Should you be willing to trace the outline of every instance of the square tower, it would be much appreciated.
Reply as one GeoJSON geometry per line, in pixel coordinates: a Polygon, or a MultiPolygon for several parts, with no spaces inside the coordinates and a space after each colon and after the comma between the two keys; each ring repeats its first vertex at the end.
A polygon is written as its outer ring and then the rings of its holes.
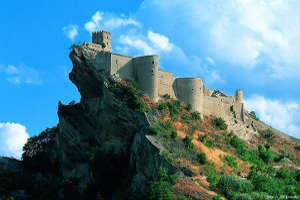
{"type": "Polygon", "coordinates": [[[92,43],[94,43],[102,45],[103,50],[106,51],[111,52],[111,33],[101,30],[102,31],[97,31],[92,33],[92,43]]]}

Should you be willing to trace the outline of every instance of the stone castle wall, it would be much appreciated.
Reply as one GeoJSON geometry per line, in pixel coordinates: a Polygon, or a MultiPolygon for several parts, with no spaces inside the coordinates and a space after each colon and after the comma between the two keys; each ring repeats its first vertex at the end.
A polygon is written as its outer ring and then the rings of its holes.
{"type": "Polygon", "coordinates": [[[141,89],[143,89],[145,93],[149,95],[155,102],[158,101],[158,87],[159,89],[158,80],[158,56],[156,55],[151,55],[147,56],[143,56],[134,58],[133,61],[134,66],[135,70],[135,78],[136,82],[140,85],[141,89]]]}
{"type": "Polygon", "coordinates": [[[200,111],[202,112],[203,108],[203,84],[202,79],[198,78],[177,78],[174,83],[175,83],[175,94],[177,98],[181,100],[187,104],[191,104],[193,110],[200,111]]]}
{"type": "Polygon", "coordinates": [[[226,118],[229,116],[233,116],[238,119],[244,120],[243,94],[242,90],[237,90],[235,96],[227,96],[220,91],[211,91],[208,86],[203,85],[203,82],[201,78],[177,78],[171,73],[159,70],[158,69],[158,56],[154,55],[135,57],[136,58],[120,54],[110,52],[111,48],[110,42],[111,38],[111,35],[103,31],[93,33],[93,43],[85,42],[83,46],[90,50],[87,56],[92,56],[96,59],[88,59],[96,65],[96,67],[103,68],[108,71],[112,75],[117,74],[122,80],[134,80],[139,84],[142,90],[147,94],[156,102],[165,94],[169,94],[171,98],[178,99],[186,103],[192,105],[192,109],[206,115],[213,115],[219,117],[226,118]],[[102,48],[101,42],[109,42],[108,48],[102,48]]]}
{"type": "Polygon", "coordinates": [[[176,79],[176,78],[172,73],[159,70],[158,73],[158,85],[159,83],[158,92],[158,96],[160,97],[164,95],[165,94],[169,94],[171,98],[176,98],[175,92],[173,86],[176,79]]]}

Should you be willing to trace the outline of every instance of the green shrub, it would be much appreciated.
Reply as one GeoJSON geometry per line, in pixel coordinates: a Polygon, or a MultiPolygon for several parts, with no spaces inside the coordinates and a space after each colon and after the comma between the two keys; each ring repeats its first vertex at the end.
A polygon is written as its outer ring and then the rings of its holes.
{"type": "Polygon", "coordinates": [[[103,47],[101,48],[104,48],[106,47],[106,44],[103,42],[102,41],[100,45],[103,47]]]}
{"type": "Polygon", "coordinates": [[[257,117],[255,112],[253,111],[252,111],[249,113],[250,117],[251,117],[256,120],[259,120],[259,118],[257,117]]]}
{"type": "Polygon", "coordinates": [[[171,98],[169,94],[164,94],[163,97],[165,99],[170,99],[171,98]]]}
{"type": "Polygon", "coordinates": [[[229,156],[227,155],[223,157],[225,158],[224,159],[230,167],[234,168],[238,168],[238,164],[235,162],[235,158],[233,156],[229,156]]]}
{"type": "Polygon", "coordinates": [[[213,196],[212,200],[221,200],[221,196],[217,195],[218,196],[213,196]]]}
{"type": "Polygon", "coordinates": [[[171,134],[171,136],[174,140],[177,136],[177,133],[174,129],[171,134]]]}
{"type": "Polygon", "coordinates": [[[226,130],[227,129],[227,125],[223,119],[219,117],[219,118],[214,119],[212,122],[215,126],[221,130],[226,130]]]}
{"type": "Polygon", "coordinates": [[[192,124],[192,120],[191,120],[190,116],[184,114],[184,115],[181,116],[181,118],[183,122],[188,124],[192,124]]]}
{"type": "Polygon", "coordinates": [[[143,113],[145,112],[149,112],[149,109],[147,105],[141,100],[137,98],[136,98],[134,102],[135,102],[135,105],[136,111],[143,113]]]}
{"type": "Polygon", "coordinates": [[[194,144],[192,143],[192,139],[188,136],[186,136],[183,140],[186,148],[192,150],[190,149],[194,149],[194,144]]]}
{"type": "Polygon", "coordinates": [[[258,130],[259,133],[261,137],[266,138],[264,139],[269,139],[273,137],[274,135],[273,131],[271,129],[267,129],[265,130],[258,130]]]}
{"type": "Polygon", "coordinates": [[[55,172],[58,170],[54,163],[50,161],[49,157],[48,152],[51,148],[54,148],[56,135],[58,130],[56,126],[52,128],[48,128],[44,131],[39,134],[28,139],[26,144],[23,146],[22,163],[24,168],[25,168],[31,171],[49,172],[51,171],[55,172]]]}
{"type": "Polygon", "coordinates": [[[169,109],[170,115],[172,119],[177,118],[178,114],[183,110],[183,106],[182,108],[181,103],[179,100],[172,100],[172,101],[167,103],[169,109]]]}
{"type": "Polygon", "coordinates": [[[211,140],[206,140],[205,146],[206,144],[206,146],[211,148],[214,147],[214,142],[211,140]]]}
{"type": "Polygon", "coordinates": [[[160,133],[161,132],[161,128],[158,126],[149,126],[148,128],[151,134],[156,135],[160,133]]]}
{"type": "Polygon", "coordinates": [[[277,178],[286,179],[290,178],[290,174],[288,170],[284,168],[279,169],[276,173],[276,176],[277,178]]]}
{"type": "Polygon", "coordinates": [[[186,110],[189,111],[193,110],[192,109],[192,105],[191,104],[187,104],[186,110]]]}
{"type": "Polygon", "coordinates": [[[251,198],[254,200],[263,200],[270,199],[270,197],[267,193],[259,192],[253,192],[251,193],[250,194],[251,198]]]}
{"type": "Polygon", "coordinates": [[[161,110],[165,111],[166,110],[168,106],[167,107],[167,103],[161,103],[160,105],[159,103],[158,109],[161,110]]]}
{"type": "Polygon", "coordinates": [[[234,176],[228,175],[222,175],[220,179],[217,185],[217,186],[222,193],[226,196],[228,197],[229,196],[234,192],[235,193],[247,193],[252,191],[254,187],[250,181],[241,179],[234,176]]]}
{"type": "Polygon", "coordinates": [[[200,120],[201,118],[201,114],[199,112],[195,111],[191,113],[191,116],[192,120],[200,120]]]}
{"type": "Polygon", "coordinates": [[[207,163],[207,159],[205,153],[203,152],[199,154],[198,153],[197,158],[199,163],[202,164],[206,164],[207,163]]]}
{"type": "Polygon", "coordinates": [[[205,142],[208,136],[207,132],[206,134],[202,135],[200,135],[198,136],[198,140],[202,142],[203,144],[205,142]]]}
{"type": "Polygon", "coordinates": [[[150,195],[150,199],[153,200],[192,200],[192,199],[187,197],[181,196],[176,196],[174,193],[174,188],[173,190],[172,184],[178,176],[172,176],[174,175],[169,176],[168,174],[168,170],[166,168],[160,167],[159,169],[158,176],[158,180],[151,185],[150,195]]]}
{"type": "Polygon", "coordinates": [[[231,199],[234,200],[253,200],[250,194],[244,193],[236,193],[234,194],[233,194],[231,199]]]}
{"type": "Polygon", "coordinates": [[[174,190],[171,184],[172,183],[170,183],[166,181],[160,180],[156,182],[154,182],[151,186],[151,190],[150,199],[155,200],[173,200],[177,197],[174,194],[174,190]]]}
{"type": "Polygon", "coordinates": [[[215,164],[213,163],[207,163],[202,169],[204,174],[207,176],[207,180],[210,184],[210,188],[213,189],[215,189],[216,186],[219,181],[220,177],[220,176],[215,167],[215,164]]]}
{"type": "Polygon", "coordinates": [[[263,146],[259,144],[258,147],[259,157],[267,164],[271,164],[273,162],[274,158],[273,152],[270,149],[266,150],[263,146]]]}

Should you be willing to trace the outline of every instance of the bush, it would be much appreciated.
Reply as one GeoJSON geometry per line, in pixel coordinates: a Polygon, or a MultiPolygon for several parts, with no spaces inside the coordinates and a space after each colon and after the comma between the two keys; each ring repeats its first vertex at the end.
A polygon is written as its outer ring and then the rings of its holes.
{"type": "Polygon", "coordinates": [[[235,162],[235,158],[233,156],[229,156],[228,155],[224,156],[224,159],[230,167],[238,169],[236,168],[238,168],[238,164],[235,162]]]}
{"type": "Polygon", "coordinates": [[[263,146],[259,144],[258,147],[259,157],[267,164],[271,164],[273,162],[274,158],[273,152],[270,149],[266,150],[265,149],[263,146]]]}
{"type": "Polygon", "coordinates": [[[161,132],[161,128],[158,126],[149,126],[148,128],[151,134],[156,135],[160,133],[161,132]]]}
{"type": "Polygon", "coordinates": [[[267,193],[257,192],[253,192],[251,193],[250,194],[251,198],[254,200],[263,200],[270,199],[270,197],[267,193]]]}
{"type": "Polygon", "coordinates": [[[167,108],[168,107],[166,103],[161,103],[160,105],[159,103],[158,109],[161,110],[165,111],[167,108]]]}
{"type": "Polygon", "coordinates": [[[257,117],[255,112],[253,111],[252,111],[249,113],[250,117],[251,117],[256,120],[259,120],[259,118],[257,117]]]}
{"type": "Polygon", "coordinates": [[[228,197],[229,196],[234,192],[241,193],[247,193],[252,191],[254,187],[250,181],[237,178],[237,177],[229,175],[222,175],[220,179],[217,185],[217,186],[224,195],[228,197]]]}
{"type": "Polygon", "coordinates": [[[219,117],[219,118],[214,119],[212,122],[215,126],[221,130],[226,130],[227,129],[227,125],[223,119],[219,117]]]}
{"type": "Polygon", "coordinates": [[[191,118],[194,120],[200,120],[201,118],[201,114],[199,112],[195,111],[191,113],[191,118]]]}
{"type": "Polygon", "coordinates": [[[213,196],[212,200],[222,200],[221,197],[222,196],[216,195],[218,196],[213,196]]]}
{"type": "Polygon", "coordinates": [[[211,148],[214,147],[214,142],[210,140],[207,140],[205,144],[206,146],[211,148]]]}
{"type": "Polygon", "coordinates": [[[271,129],[267,129],[265,130],[258,130],[259,133],[261,137],[266,138],[264,139],[269,139],[273,137],[274,135],[273,131],[271,129]]]}
{"type": "Polygon", "coordinates": [[[172,183],[170,183],[166,181],[160,180],[156,182],[154,182],[151,186],[151,190],[150,199],[155,200],[174,200],[175,198],[175,196],[173,192],[173,188],[171,184],[172,183]]]}
{"type": "Polygon", "coordinates": [[[284,179],[288,179],[290,176],[290,174],[288,170],[283,168],[282,168],[277,171],[275,176],[278,178],[284,179]]]}
{"type": "Polygon", "coordinates": [[[150,197],[151,200],[192,200],[192,199],[182,196],[177,196],[174,194],[174,190],[172,186],[172,181],[174,181],[174,177],[173,175],[171,176],[168,175],[168,170],[165,168],[161,167],[159,168],[158,177],[158,181],[154,182],[151,186],[150,197]]]}
{"type": "Polygon", "coordinates": [[[235,195],[234,193],[231,199],[234,200],[253,200],[251,196],[249,195],[251,194],[243,193],[236,193],[235,195]]]}
{"type": "Polygon", "coordinates": [[[171,98],[169,94],[164,94],[163,97],[165,99],[170,99],[171,98]]]}
{"type": "Polygon", "coordinates": [[[203,152],[199,154],[198,153],[197,158],[199,163],[202,164],[206,164],[207,163],[207,159],[205,153],[203,152]]]}
{"type": "Polygon", "coordinates": [[[171,136],[174,140],[177,136],[177,133],[174,129],[171,134],[171,136]]]}
{"type": "Polygon", "coordinates": [[[190,116],[189,116],[185,114],[181,116],[181,118],[183,122],[188,124],[192,124],[192,120],[191,120],[190,116]]]}
{"type": "Polygon", "coordinates": [[[57,167],[53,165],[55,165],[55,163],[51,163],[50,158],[49,160],[48,152],[53,146],[54,145],[57,132],[57,127],[53,127],[55,128],[48,128],[44,131],[39,134],[28,139],[26,144],[23,146],[22,163],[25,168],[29,170],[36,171],[44,172],[53,171],[57,171],[57,167]]]}
{"type": "Polygon", "coordinates": [[[193,110],[192,109],[192,105],[191,104],[187,104],[186,110],[189,111],[193,110]]]}
{"type": "Polygon", "coordinates": [[[207,163],[202,169],[204,173],[207,177],[207,181],[210,183],[210,187],[211,189],[215,189],[216,186],[219,181],[220,177],[220,176],[215,167],[215,164],[213,163],[207,163]]]}
{"type": "Polygon", "coordinates": [[[198,136],[198,140],[202,142],[202,143],[205,142],[208,136],[207,132],[206,134],[202,135],[200,135],[198,136]]]}
{"type": "Polygon", "coordinates": [[[178,115],[183,109],[182,105],[181,107],[181,102],[178,100],[174,100],[172,101],[167,103],[169,109],[170,115],[172,119],[176,118],[178,115]]]}
{"type": "Polygon", "coordinates": [[[188,136],[186,136],[183,140],[185,144],[185,147],[188,149],[194,149],[194,144],[192,143],[192,139],[188,136]]]}

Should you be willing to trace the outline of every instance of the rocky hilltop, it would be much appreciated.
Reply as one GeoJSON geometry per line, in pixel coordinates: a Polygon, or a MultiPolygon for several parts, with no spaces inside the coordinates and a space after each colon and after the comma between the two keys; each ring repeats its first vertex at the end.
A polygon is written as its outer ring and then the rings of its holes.
{"type": "Polygon", "coordinates": [[[0,159],[0,199],[89,199],[163,199],[265,199],[271,196],[278,198],[282,195],[289,195],[299,198],[300,171],[296,169],[299,164],[300,148],[298,143],[268,127],[248,113],[246,117],[253,119],[257,125],[253,128],[251,124],[243,123],[235,118],[223,120],[219,117],[203,115],[192,109],[191,105],[172,98],[167,94],[162,96],[160,100],[156,102],[141,90],[140,86],[132,80],[124,80],[117,76],[109,73],[97,65],[90,57],[90,50],[82,46],[73,46],[70,55],[73,64],[73,68],[69,75],[71,81],[76,85],[81,96],[80,103],[71,102],[67,105],[58,104],[58,112],[59,121],[56,127],[47,129],[40,134],[29,139],[25,146],[21,162],[6,158],[0,159]]]}

